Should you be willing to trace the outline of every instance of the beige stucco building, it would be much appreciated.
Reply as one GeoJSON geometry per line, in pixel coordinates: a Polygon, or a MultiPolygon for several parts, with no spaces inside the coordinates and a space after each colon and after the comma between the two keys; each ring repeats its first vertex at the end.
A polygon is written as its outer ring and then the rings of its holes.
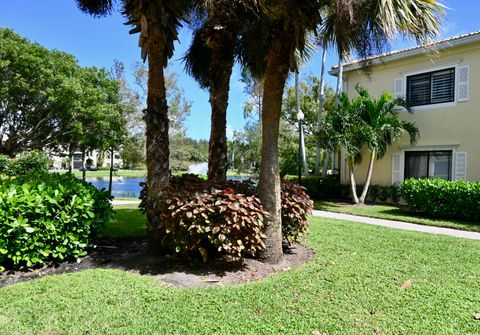
{"type": "MultiPolygon", "coordinates": [[[[356,96],[355,86],[358,82],[374,96],[385,91],[390,91],[406,99],[410,104],[414,113],[400,112],[401,118],[415,123],[420,132],[420,139],[414,147],[409,145],[409,139],[407,135],[390,147],[385,157],[375,162],[372,180],[373,184],[385,185],[401,182],[410,177],[422,178],[427,177],[454,180],[480,181],[480,31],[440,41],[433,46],[422,46],[389,53],[371,58],[372,69],[368,75],[361,69],[361,62],[357,61],[344,64],[344,89],[350,98],[356,96]]],[[[364,159],[362,163],[356,167],[356,177],[358,182],[364,182],[367,170],[368,159],[364,159]]],[[[348,184],[348,167],[340,154],[338,159],[341,181],[348,184]]],[[[335,67],[329,72],[336,76],[339,69],[335,67]]]]}

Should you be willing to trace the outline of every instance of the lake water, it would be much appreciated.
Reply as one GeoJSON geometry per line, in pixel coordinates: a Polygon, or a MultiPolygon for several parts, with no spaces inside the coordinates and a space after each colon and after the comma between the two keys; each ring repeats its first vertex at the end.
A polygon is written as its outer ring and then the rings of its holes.
{"type": "MultiPolygon", "coordinates": [[[[116,198],[138,198],[140,195],[141,186],[138,184],[146,179],[145,178],[123,177],[113,177],[112,182],[112,195],[116,198]]],[[[109,178],[105,177],[100,178],[98,177],[87,178],[87,181],[93,184],[96,188],[108,190],[109,178]]],[[[227,179],[236,180],[246,180],[250,178],[246,176],[232,176],[227,179]]]]}

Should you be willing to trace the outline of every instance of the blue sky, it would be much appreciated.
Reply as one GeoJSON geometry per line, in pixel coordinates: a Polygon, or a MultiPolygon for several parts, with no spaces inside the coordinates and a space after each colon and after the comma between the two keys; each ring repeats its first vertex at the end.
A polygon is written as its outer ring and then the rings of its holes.
{"type": "MultiPolygon", "coordinates": [[[[95,19],[80,12],[77,8],[74,0],[0,0],[0,27],[10,28],[19,34],[52,49],[58,49],[73,54],[83,66],[96,66],[110,68],[116,58],[128,65],[140,59],[137,36],[128,34],[129,27],[123,25],[124,19],[117,13],[105,18],[95,19]]],[[[180,59],[190,44],[190,32],[183,29],[180,34],[180,42],[176,46],[176,51],[169,67],[179,74],[179,84],[185,90],[187,97],[192,103],[192,111],[187,123],[189,136],[196,139],[209,138],[210,112],[207,92],[200,89],[197,83],[183,72],[183,66],[180,59]]],[[[478,15],[480,11],[480,2],[469,0],[445,0],[444,3],[448,6],[446,19],[442,28],[442,36],[447,37],[464,33],[480,30],[478,15]]],[[[239,80],[239,71],[237,67],[232,77],[228,117],[229,129],[240,130],[244,125],[242,106],[244,99],[243,88],[239,80]]],[[[312,60],[301,69],[301,76],[318,75],[321,63],[320,54],[315,54],[312,60]]],[[[393,50],[413,45],[412,42],[399,39],[391,46],[393,50]]],[[[327,59],[329,68],[336,63],[336,58],[331,51],[327,59]]],[[[334,78],[327,76],[328,83],[334,84],[334,78]]]]}

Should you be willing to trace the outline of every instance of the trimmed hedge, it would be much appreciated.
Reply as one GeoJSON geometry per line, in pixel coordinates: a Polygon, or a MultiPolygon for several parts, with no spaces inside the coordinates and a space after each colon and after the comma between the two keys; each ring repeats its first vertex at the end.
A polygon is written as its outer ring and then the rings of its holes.
{"type": "MultiPolygon", "coordinates": [[[[343,189],[343,185],[341,185],[338,177],[328,176],[330,177],[314,176],[303,176],[301,181],[301,185],[305,188],[308,194],[311,198],[319,200],[329,198],[338,198],[342,197],[343,189]]],[[[283,178],[287,181],[298,184],[298,176],[288,175],[283,178]]]]}
{"type": "Polygon", "coordinates": [[[49,262],[77,259],[87,254],[86,250],[98,233],[106,224],[113,213],[108,192],[98,190],[90,184],[79,180],[69,174],[47,174],[33,174],[21,177],[4,177],[0,184],[0,270],[7,268],[31,267],[49,262]]]}
{"type": "Polygon", "coordinates": [[[401,193],[402,197],[406,202],[409,208],[413,211],[434,217],[441,218],[448,218],[475,221],[480,220],[480,182],[474,183],[462,181],[448,181],[440,179],[408,179],[401,186],[401,193]]]}

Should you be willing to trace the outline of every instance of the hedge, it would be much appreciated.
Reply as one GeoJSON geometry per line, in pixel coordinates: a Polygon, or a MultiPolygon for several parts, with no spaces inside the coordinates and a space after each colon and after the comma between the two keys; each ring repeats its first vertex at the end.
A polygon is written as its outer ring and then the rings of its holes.
{"type": "Polygon", "coordinates": [[[447,218],[474,221],[480,220],[480,182],[475,183],[462,181],[448,181],[440,179],[408,179],[401,186],[401,193],[402,197],[406,202],[409,208],[413,211],[434,217],[441,218],[447,218]]]}
{"type": "Polygon", "coordinates": [[[6,268],[15,268],[30,267],[46,263],[77,259],[86,255],[88,247],[110,218],[113,212],[110,202],[111,197],[107,192],[98,190],[90,184],[76,179],[73,175],[67,174],[32,174],[21,177],[1,177],[0,190],[0,271],[6,268]]]}

